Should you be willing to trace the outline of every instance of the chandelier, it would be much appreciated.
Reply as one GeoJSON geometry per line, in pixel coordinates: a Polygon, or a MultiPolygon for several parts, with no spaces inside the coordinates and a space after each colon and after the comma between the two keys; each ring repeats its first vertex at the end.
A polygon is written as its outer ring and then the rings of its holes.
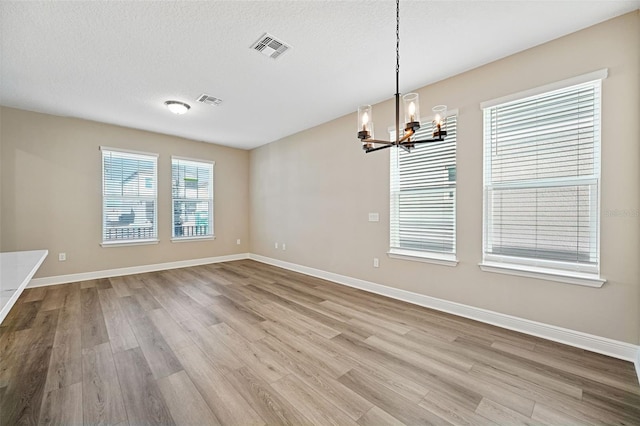
{"type": "Polygon", "coordinates": [[[413,138],[420,127],[419,95],[415,93],[408,93],[402,96],[403,102],[405,123],[404,134],[400,136],[400,104],[399,81],[399,42],[399,21],[400,17],[399,10],[399,0],[396,0],[396,82],[395,105],[395,141],[386,141],[374,139],[374,130],[372,108],[371,104],[358,107],[358,137],[362,142],[362,148],[367,153],[393,147],[400,147],[409,152],[416,144],[443,141],[446,136],[446,116],[447,108],[444,104],[436,106],[432,109],[434,114],[432,138],[418,140],[413,138]]]}

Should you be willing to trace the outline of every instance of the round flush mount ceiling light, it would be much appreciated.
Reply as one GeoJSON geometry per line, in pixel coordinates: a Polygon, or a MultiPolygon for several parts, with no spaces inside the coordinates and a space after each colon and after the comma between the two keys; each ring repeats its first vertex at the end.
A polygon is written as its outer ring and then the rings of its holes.
{"type": "Polygon", "coordinates": [[[173,100],[169,100],[164,103],[170,111],[174,113],[175,114],[180,115],[184,114],[190,109],[190,105],[187,104],[182,102],[173,100]]]}

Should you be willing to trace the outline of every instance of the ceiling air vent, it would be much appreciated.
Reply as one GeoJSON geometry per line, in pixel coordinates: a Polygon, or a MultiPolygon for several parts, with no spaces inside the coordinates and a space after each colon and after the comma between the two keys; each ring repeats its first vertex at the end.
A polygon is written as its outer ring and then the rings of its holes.
{"type": "Polygon", "coordinates": [[[260,53],[273,59],[276,59],[292,47],[283,42],[277,39],[271,35],[266,33],[259,38],[257,42],[252,45],[251,48],[260,53]]]}
{"type": "Polygon", "coordinates": [[[197,98],[197,101],[203,103],[215,106],[219,106],[222,102],[222,99],[217,98],[213,96],[205,94],[203,94],[197,98]]]}

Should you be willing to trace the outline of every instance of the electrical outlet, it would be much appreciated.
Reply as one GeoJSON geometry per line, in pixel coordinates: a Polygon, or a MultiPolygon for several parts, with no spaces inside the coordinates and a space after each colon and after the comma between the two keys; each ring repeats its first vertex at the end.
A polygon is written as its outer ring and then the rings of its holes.
{"type": "Polygon", "coordinates": [[[237,245],[240,245],[241,243],[241,239],[237,239],[236,242],[237,245]]]}
{"type": "Polygon", "coordinates": [[[66,253],[59,253],[59,261],[66,261],[66,253]]]}
{"type": "Polygon", "coordinates": [[[275,249],[278,249],[278,242],[275,242],[275,249]]]}
{"type": "Polygon", "coordinates": [[[378,268],[379,266],[379,260],[378,258],[374,258],[373,261],[373,266],[374,268],[378,268]]]}
{"type": "Polygon", "coordinates": [[[284,243],[282,243],[282,250],[286,250],[286,244],[284,243]]]}

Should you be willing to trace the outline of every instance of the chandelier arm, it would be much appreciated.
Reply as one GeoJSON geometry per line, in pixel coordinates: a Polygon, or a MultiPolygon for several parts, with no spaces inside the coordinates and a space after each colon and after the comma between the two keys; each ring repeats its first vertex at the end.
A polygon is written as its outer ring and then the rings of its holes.
{"type": "Polygon", "coordinates": [[[371,143],[387,145],[393,145],[398,144],[394,141],[388,141],[372,139],[367,139],[360,141],[366,143],[371,143]]]}
{"type": "Polygon", "coordinates": [[[393,146],[396,146],[396,144],[388,144],[390,145],[379,146],[381,147],[366,148],[364,149],[365,153],[368,153],[385,149],[387,149],[393,146]]]}
{"type": "Polygon", "coordinates": [[[427,143],[440,142],[445,140],[444,137],[440,136],[441,137],[436,137],[427,139],[419,140],[414,140],[403,142],[402,141],[399,145],[405,146],[406,145],[412,145],[416,144],[427,143]]]}

